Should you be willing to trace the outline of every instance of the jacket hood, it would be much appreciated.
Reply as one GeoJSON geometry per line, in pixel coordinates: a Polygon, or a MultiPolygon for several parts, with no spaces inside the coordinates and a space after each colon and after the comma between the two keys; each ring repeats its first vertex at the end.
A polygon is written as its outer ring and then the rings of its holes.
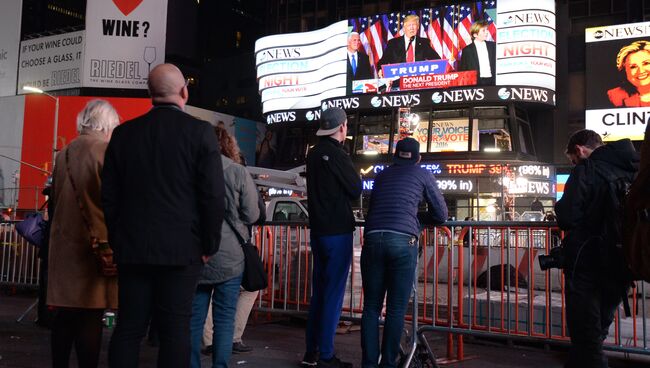
{"type": "Polygon", "coordinates": [[[638,170],[640,157],[638,153],[629,139],[623,139],[621,140],[615,141],[599,147],[593,151],[589,158],[595,161],[601,161],[613,166],[618,169],[628,172],[634,172],[638,170]]]}

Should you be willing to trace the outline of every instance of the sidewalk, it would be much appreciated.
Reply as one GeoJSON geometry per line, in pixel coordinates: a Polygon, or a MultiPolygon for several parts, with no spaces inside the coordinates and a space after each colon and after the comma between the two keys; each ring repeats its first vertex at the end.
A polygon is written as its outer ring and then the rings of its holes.
{"type": "MultiPolygon", "coordinates": [[[[22,295],[7,296],[4,292],[0,297],[0,367],[22,368],[27,367],[50,367],[49,331],[39,327],[32,323],[36,313],[30,313],[21,325],[14,320],[34,301],[34,297],[22,295]]],[[[299,320],[276,317],[274,322],[267,322],[264,316],[260,315],[255,321],[251,321],[244,334],[245,344],[255,347],[251,353],[233,355],[229,366],[235,368],[262,367],[266,368],[297,367],[304,352],[304,328],[299,320]]],[[[465,347],[466,361],[450,364],[449,367],[470,368],[514,367],[562,367],[565,356],[564,352],[533,347],[510,347],[502,343],[478,340],[471,341],[467,337],[465,347]]],[[[353,362],[355,367],[361,367],[360,331],[353,327],[349,333],[337,335],[335,342],[338,356],[344,360],[353,362]]],[[[610,367],[617,368],[650,367],[650,357],[633,356],[631,360],[626,360],[620,355],[610,358],[610,367]]],[[[141,352],[141,367],[155,367],[157,350],[143,341],[141,352]]],[[[436,355],[445,356],[445,342],[441,335],[433,334],[430,340],[436,355]]],[[[105,329],[100,367],[107,367],[106,353],[111,330],[105,329]]],[[[203,356],[202,367],[210,367],[210,357],[203,356]]],[[[70,367],[76,367],[74,362],[70,367]]]]}

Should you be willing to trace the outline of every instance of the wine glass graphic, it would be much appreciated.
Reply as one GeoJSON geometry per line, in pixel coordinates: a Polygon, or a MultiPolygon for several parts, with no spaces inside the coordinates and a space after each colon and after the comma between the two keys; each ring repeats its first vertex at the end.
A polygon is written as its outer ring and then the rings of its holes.
{"type": "Polygon", "coordinates": [[[148,63],[148,74],[151,70],[151,65],[156,59],[156,48],[154,47],[145,47],[143,57],[144,61],[148,63]]]}

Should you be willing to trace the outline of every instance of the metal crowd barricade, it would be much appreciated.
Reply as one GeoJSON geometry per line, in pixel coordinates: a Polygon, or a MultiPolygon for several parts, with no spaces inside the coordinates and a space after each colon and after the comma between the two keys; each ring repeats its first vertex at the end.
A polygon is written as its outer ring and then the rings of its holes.
{"type": "MultiPolygon", "coordinates": [[[[537,258],[541,254],[548,254],[551,247],[558,245],[563,234],[554,223],[536,222],[457,222],[424,229],[420,239],[421,252],[418,281],[418,320],[422,330],[445,332],[448,338],[447,358],[464,359],[462,335],[484,336],[549,344],[569,344],[569,337],[566,322],[566,309],[564,293],[564,276],[560,270],[541,271],[537,258]]],[[[258,307],[260,311],[288,313],[304,313],[308,310],[312,267],[308,228],[306,224],[283,222],[270,222],[256,229],[256,239],[268,271],[269,287],[260,293],[258,307]]],[[[605,343],[605,349],[630,353],[650,355],[645,284],[640,282],[630,294],[631,317],[625,317],[620,306],[605,343]]],[[[359,263],[363,237],[363,228],[360,223],[354,234],[354,254],[344,302],[343,317],[347,319],[361,318],[363,295],[359,263]]]]}
{"type": "Polygon", "coordinates": [[[14,226],[15,222],[2,222],[0,225],[0,286],[7,286],[21,288],[38,288],[39,278],[39,268],[40,260],[38,257],[38,249],[24,240],[16,231],[14,226]]]}

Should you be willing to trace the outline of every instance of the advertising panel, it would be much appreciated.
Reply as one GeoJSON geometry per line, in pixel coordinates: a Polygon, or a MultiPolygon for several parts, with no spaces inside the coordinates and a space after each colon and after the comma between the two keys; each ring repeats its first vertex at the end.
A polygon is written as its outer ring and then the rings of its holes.
{"type": "Polygon", "coordinates": [[[46,91],[81,87],[82,53],[84,42],[84,31],[78,31],[59,35],[43,37],[24,41],[20,43],[20,51],[18,90],[19,94],[25,93],[22,87],[27,86],[36,87],[46,91]]]}
{"type": "MultiPolygon", "coordinates": [[[[556,188],[554,181],[556,172],[552,166],[541,164],[514,165],[495,162],[425,162],[418,165],[435,175],[438,187],[444,194],[469,194],[479,190],[483,192],[494,191],[499,192],[503,191],[513,195],[534,195],[547,197],[555,196],[556,188]]],[[[374,164],[367,167],[360,168],[359,172],[362,177],[364,190],[372,190],[375,176],[385,169],[390,164],[374,164]]]]}
{"type": "MultiPolygon", "coordinates": [[[[432,121],[432,130],[430,147],[429,152],[452,152],[456,151],[463,152],[468,151],[470,140],[470,126],[468,117],[458,119],[441,119],[432,121]]],[[[478,129],[477,124],[474,124],[472,144],[471,151],[478,150],[478,129]]]]}
{"type": "Polygon", "coordinates": [[[17,69],[19,55],[22,9],[22,0],[3,0],[0,4],[0,96],[10,96],[16,94],[17,69]]]}
{"type": "MultiPolygon", "coordinates": [[[[20,161],[22,148],[20,143],[23,135],[23,124],[25,101],[25,96],[12,96],[0,98],[0,126],[2,126],[2,134],[0,134],[0,154],[20,161]]],[[[0,207],[14,207],[17,199],[17,188],[19,187],[20,169],[20,163],[4,157],[0,157],[0,207]]]]}
{"type": "Polygon", "coordinates": [[[650,22],[637,23],[589,28],[585,30],[586,54],[586,111],[585,122],[586,128],[598,132],[606,142],[626,138],[637,140],[643,140],[647,122],[650,117],[650,22]]]}
{"type": "Polygon", "coordinates": [[[129,89],[147,89],[146,82],[149,71],[155,66],[164,62],[165,56],[166,25],[167,15],[167,0],[142,0],[138,1],[116,0],[109,1],[103,0],[88,0],[86,11],[86,31],[87,41],[85,46],[83,76],[82,81],[84,87],[124,88],[129,89]]]}
{"type": "Polygon", "coordinates": [[[498,101],[510,100],[554,105],[555,73],[555,1],[540,0],[531,5],[515,0],[466,2],[450,5],[348,19],[316,31],[269,36],[257,40],[255,53],[259,90],[262,97],[263,111],[269,123],[312,120],[333,101],[353,101],[354,96],[360,97],[346,109],[381,108],[482,101],[488,96],[498,101]],[[384,99],[395,95],[404,96],[405,91],[422,91],[427,97],[423,100],[394,105],[384,99]],[[476,41],[471,34],[474,25],[476,41]]]}
{"type": "Polygon", "coordinates": [[[346,57],[345,46],[347,30],[346,21],[340,21],[325,28],[311,32],[269,36],[258,40],[255,47],[257,74],[259,81],[259,90],[262,96],[262,109],[265,114],[272,111],[315,108],[319,106],[322,99],[345,95],[346,83],[346,57]]]}
{"type": "Polygon", "coordinates": [[[499,42],[497,46],[497,68],[496,85],[520,84],[521,80],[525,80],[527,85],[547,88],[555,91],[556,62],[555,1],[549,0],[530,2],[525,2],[518,0],[499,0],[497,12],[497,35],[499,42]]]}

